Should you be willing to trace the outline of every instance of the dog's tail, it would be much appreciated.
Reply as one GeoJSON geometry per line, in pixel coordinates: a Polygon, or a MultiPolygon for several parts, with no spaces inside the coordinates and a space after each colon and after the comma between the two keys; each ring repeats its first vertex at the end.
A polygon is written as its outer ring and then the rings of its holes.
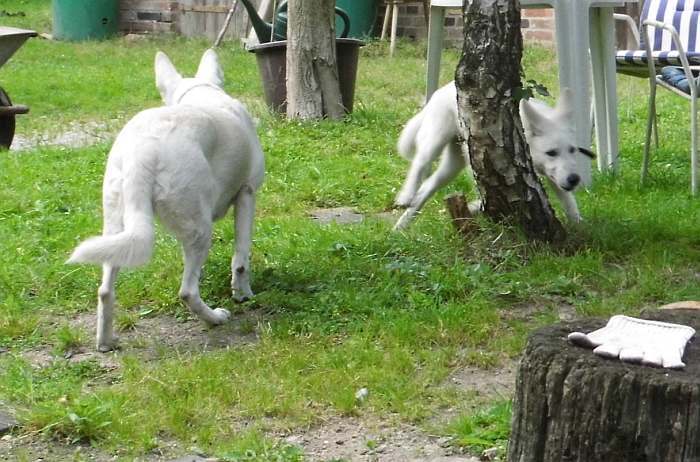
{"type": "Polygon", "coordinates": [[[415,153],[415,142],[417,133],[423,121],[424,115],[424,111],[421,111],[409,120],[400,135],[397,145],[397,149],[401,156],[408,160],[412,160],[415,153]]]}
{"type": "Polygon", "coordinates": [[[150,181],[150,175],[147,170],[131,175],[127,175],[122,184],[122,190],[124,205],[124,211],[123,215],[124,229],[118,233],[92,237],[83,242],[74,250],[67,263],[78,263],[82,262],[100,264],[106,263],[118,267],[132,267],[144,264],[150,260],[154,244],[153,205],[152,181],[150,181]]]}

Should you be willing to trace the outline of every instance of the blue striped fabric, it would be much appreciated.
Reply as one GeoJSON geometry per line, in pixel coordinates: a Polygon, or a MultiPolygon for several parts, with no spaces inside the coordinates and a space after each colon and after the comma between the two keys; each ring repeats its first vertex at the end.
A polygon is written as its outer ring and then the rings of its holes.
{"type": "MultiPolygon", "coordinates": [[[[700,17],[700,0],[646,0],[643,5],[641,15],[640,22],[648,19],[652,19],[669,24],[673,24],[678,32],[682,44],[688,56],[690,64],[700,65],[700,28],[698,24],[700,17]]],[[[682,65],[670,32],[659,28],[649,28],[648,33],[654,62],[658,65],[682,65]]],[[[622,65],[633,66],[646,66],[647,62],[646,53],[642,42],[641,50],[621,50],[616,53],[616,62],[622,65]]],[[[645,37],[643,33],[639,35],[644,42],[645,37]]]]}
{"type": "MultiPolygon", "coordinates": [[[[621,50],[616,53],[616,63],[623,65],[630,65],[647,66],[647,60],[646,51],[642,50],[621,50]]],[[[659,66],[670,65],[679,66],[683,65],[680,60],[678,51],[652,51],[654,62],[659,66]]],[[[690,65],[700,65],[700,52],[695,52],[691,53],[687,53],[688,60],[690,65]]]]}

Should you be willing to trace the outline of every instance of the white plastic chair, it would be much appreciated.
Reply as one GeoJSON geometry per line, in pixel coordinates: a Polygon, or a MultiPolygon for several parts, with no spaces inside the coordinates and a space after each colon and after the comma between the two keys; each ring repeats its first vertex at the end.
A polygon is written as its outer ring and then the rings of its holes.
{"type": "MultiPolygon", "coordinates": [[[[616,53],[616,59],[618,72],[638,76],[648,76],[650,85],[649,107],[644,152],[640,179],[643,183],[648,173],[650,140],[656,117],[656,87],[660,86],[690,101],[691,145],[690,149],[691,161],[691,193],[697,195],[697,111],[698,81],[691,70],[700,68],[700,11],[695,9],[695,2],[691,0],[648,0],[643,5],[641,17],[641,34],[634,33],[638,48],[634,50],[621,50],[616,53]],[[690,94],[686,93],[669,84],[657,75],[660,69],[665,66],[676,66],[681,67],[690,85],[690,94]]],[[[629,25],[634,26],[634,22],[629,16],[616,14],[614,18],[625,21],[629,25]]]]}

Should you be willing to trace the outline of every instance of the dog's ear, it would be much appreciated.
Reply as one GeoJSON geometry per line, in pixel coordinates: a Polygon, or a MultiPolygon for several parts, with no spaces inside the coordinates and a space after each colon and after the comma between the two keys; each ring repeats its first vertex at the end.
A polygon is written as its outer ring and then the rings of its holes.
{"type": "Polygon", "coordinates": [[[573,96],[572,91],[568,88],[563,88],[559,96],[556,106],[556,111],[559,116],[568,120],[571,120],[573,116],[573,103],[572,105],[573,96]]]}
{"type": "Polygon", "coordinates": [[[520,99],[520,113],[523,126],[526,133],[529,133],[533,136],[538,136],[546,132],[548,125],[552,123],[544,116],[526,99],[520,99]]]}
{"type": "Polygon", "coordinates": [[[169,104],[175,90],[182,79],[182,76],[177,71],[172,63],[165,53],[158,51],[155,58],[155,67],[156,85],[165,104],[169,104]]]}
{"type": "Polygon", "coordinates": [[[595,153],[594,153],[588,149],[581,147],[577,147],[578,151],[591,159],[595,159],[596,157],[595,153]]]}
{"type": "Polygon", "coordinates": [[[195,77],[206,81],[223,89],[224,79],[223,72],[219,63],[218,55],[216,53],[212,48],[205,51],[202,57],[195,77]]]}

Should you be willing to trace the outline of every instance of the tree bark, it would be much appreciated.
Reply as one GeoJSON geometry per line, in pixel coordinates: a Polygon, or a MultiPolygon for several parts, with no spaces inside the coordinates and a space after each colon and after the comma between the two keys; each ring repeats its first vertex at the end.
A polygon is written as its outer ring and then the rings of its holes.
{"type": "Polygon", "coordinates": [[[513,95],[520,86],[520,65],[522,54],[522,39],[520,29],[520,8],[516,0],[466,0],[464,7],[464,47],[455,77],[458,96],[458,107],[461,129],[477,184],[482,196],[484,212],[494,220],[511,219],[520,224],[529,239],[553,242],[563,240],[565,234],[549,203],[543,188],[532,166],[519,115],[518,103],[513,95]]]}
{"type": "Polygon", "coordinates": [[[288,45],[286,58],[287,111],[288,118],[311,119],[318,119],[326,116],[332,119],[342,119],[345,114],[340,91],[336,58],[334,0],[290,0],[288,4],[288,45]]]}
{"type": "MultiPolygon", "coordinates": [[[[589,332],[603,326],[607,320],[588,320],[551,326],[536,331],[530,337],[519,368],[513,407],[512,427],[507,461],[513,462],[700,462],[700,343],[696,338],[687,345],[684,360],[687,365],[684,370],[671,370],[628,364],[595,356],[591,350],[571,345],[565,336],[572,331],[589,332]]],[[[642,314],[643,319],[652,319],[688,325],[700,332],[700,312],[690,309],[651,310],[642,314]]]]}

